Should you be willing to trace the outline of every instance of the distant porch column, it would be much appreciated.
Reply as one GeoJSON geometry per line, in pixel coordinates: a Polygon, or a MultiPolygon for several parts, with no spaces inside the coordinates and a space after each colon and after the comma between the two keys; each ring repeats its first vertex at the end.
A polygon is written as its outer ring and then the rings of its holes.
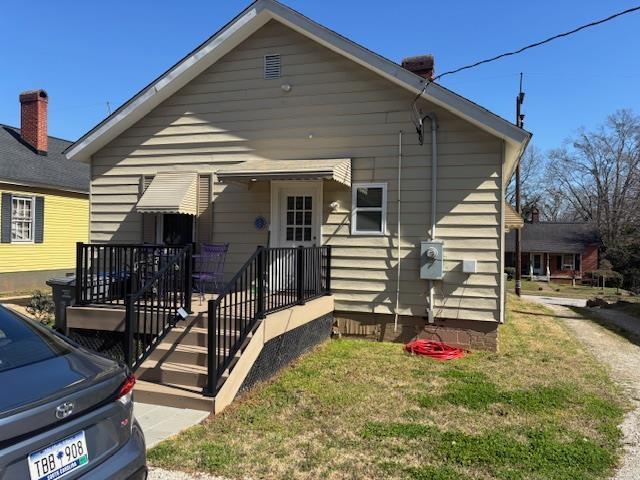
{"type": "Polygon", "coordinates": [[[550,255],[549,253],[545,253],[546,257],[546,270],[547,282],[550,282],[550,255]]]}

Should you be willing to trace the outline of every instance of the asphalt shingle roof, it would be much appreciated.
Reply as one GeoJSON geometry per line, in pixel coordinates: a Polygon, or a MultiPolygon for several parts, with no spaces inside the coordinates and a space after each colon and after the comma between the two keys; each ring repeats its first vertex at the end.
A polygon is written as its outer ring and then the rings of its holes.
{"type": "Polygon", "coordinates": [[[19,128],[0,124],[0,180],[50,188],[83,192],[89,192],[89,165],[76,161],[68,160],[62,152],[73,142],[49,136],[48,145],[48,152],[47,156],[39,155],[27,144],[21,138],[19,128]]]}
{"type": "MultiPolygon", "coordinates": [[[[582,252],[587,246],[600,243],[597,233],[593,226],[587,223],[537,222],[539,223],[525,223],[522,229],[522,252],[531,252],[572,253],[582,252]]],[[[506,252],[514,252],[515,232],[510,232],[506,237],[506,252]]]]}

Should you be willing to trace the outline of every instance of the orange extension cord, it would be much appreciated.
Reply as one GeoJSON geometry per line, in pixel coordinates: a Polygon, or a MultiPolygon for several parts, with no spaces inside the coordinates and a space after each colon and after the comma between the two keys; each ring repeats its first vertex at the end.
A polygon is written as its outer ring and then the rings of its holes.
{"type": "Polygon", "coordinates": [[[405,351],[415,354],[427,356],[439,360],[448,360],[460,358],[466,354],[464,350],[454,347],[442,342],[420,339],[422,340],[417,340],[407,343],[404,347],[405,351]]]}

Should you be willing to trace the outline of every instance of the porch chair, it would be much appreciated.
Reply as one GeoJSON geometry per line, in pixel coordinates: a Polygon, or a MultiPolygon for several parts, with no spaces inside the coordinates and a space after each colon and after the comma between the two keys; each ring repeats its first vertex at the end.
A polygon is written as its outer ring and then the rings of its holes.
{"type": "Polygon", "coordinates": [[[200,300],[203,300],[209,284],[213,285],[213,293],[217,292],[222,285],[224,273],[224,267],[229,244],[202,244],[201,249],[201,253],[193,256],[195,264],[193,277],[194,287],[194,291],[200,295],[200,300]]]}

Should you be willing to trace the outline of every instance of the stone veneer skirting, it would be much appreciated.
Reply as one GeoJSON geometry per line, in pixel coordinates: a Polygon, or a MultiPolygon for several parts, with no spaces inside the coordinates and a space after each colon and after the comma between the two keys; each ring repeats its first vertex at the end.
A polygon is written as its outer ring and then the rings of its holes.
{"type": "Polygon", "coordinates": [[[328,339],[331,333],[334,321],[333,314],[328,314],[271,339],[265,343],[258,357],[240,387],[239,393],[248,390],[258,383],[267,380],[284,367],[310,349],[328,339]]]}
{"type": "Polygon", "coordinates": [[[364,337],[380,341],[400,342],[404,343],[419,338],[428,338],[434,340],[443,341],[453,346],[472,349],[496,351],[498,347],[498,322],[477,321],[453,319],[436,319],[433,324],[429,324],[426,317],[400,316],[398,322],[398,329],[394,332],[394,315],[345,312],[336,312],[335,316],[339,330],[344,335],[364,337]]]}

